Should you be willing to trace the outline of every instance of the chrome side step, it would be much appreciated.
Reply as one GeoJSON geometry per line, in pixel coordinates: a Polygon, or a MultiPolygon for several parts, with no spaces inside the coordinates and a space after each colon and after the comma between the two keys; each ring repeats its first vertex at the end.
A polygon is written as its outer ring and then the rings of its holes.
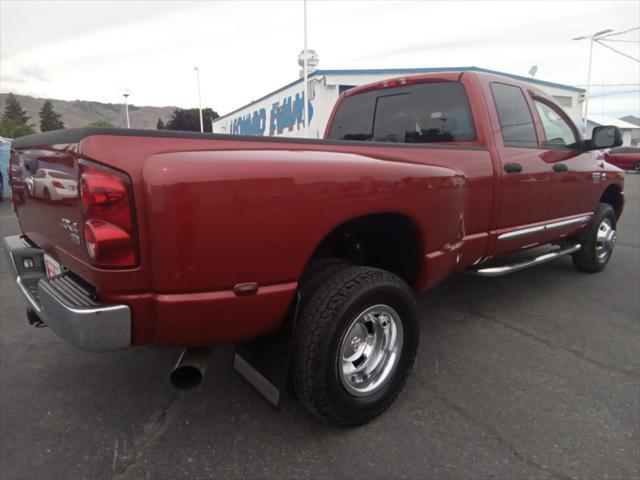
{"type": "Polygon", "coordinates": [[[548,262],[561,256],[574,253],[580,250],[581,246],[578,242],[577,244],[562,247],[556,250],[514,264],[474,269],[470,270],[470,273],[480,276],[491,277],[495,277],[504,275],[548,262]]]}

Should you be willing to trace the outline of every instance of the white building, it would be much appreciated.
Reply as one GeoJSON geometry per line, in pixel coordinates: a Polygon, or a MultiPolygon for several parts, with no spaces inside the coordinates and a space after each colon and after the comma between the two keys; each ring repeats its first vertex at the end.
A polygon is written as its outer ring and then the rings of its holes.
{"type": "Polygon", "coordinates": [[[596,114],[588,114],[588,127],[589,137],[591,137],[591,133],[594,127],[598,126],[607,125],[616,126],[620,128],[622,132],[623,146],[630,146],[634,145],[633,140],[639,137],[640,127],[621,119],[616,118],[612,116],[596,114]]]}
{"type": "MultiPolygon", "coordinates": [[[[581,124],[582,109],[585,91],[579,88],[476,67],[464,67],[460,68],[420,68],[364,70],[316,70],[309,73],[309,138],[322,138],[330,114],[339,95],[349,88],[401,76],[449,71],[472,71],[499,74],[529,83],[555,98],[577,125],[581,124]]],[[[300,137],[304,136],[303,107],[304,90],[303,79],[299,78],[293,82],[213,121],[212,126],[214,133],[267,136],[277,136],[300,137]]]]}

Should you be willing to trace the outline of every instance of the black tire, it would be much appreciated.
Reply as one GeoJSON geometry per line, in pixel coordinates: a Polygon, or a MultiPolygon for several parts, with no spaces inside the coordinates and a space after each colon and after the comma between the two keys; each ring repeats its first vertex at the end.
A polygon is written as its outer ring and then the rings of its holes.
{"type": "MultiPolygon", "coordinates": [[[[310,261],[303,271],[299,284],[300,300],[298,307],[299,313],[304,310],[313,293],[321,285],[332,276],[342,270],[353,265],[344,260],[332,257],[320,257],[310,261]]],[[[297,399],[297,393],[294,387],[293,369],[289,370],[287,390],[297,399]]]]}
{"type": "Polygon", "coordinates": [[[617,219],[614,211],[611,205],[603,203],[599,203],[589,225],[586,229],[578,238],[582,248],[572,256],[574,265],[578,270],[589,273],[594,273],[602,271],[608,263],[611,257],[616,238],[616,229],[617,219]],[[613,229],[613,236],[612,241],[609,240],[604,242],[597,237],[603,228],[609,228],[613,229]]]}
{"type": "Polygon", "coordinates": [[[385,411],[401,391],[411,370],[418,347],[419,335],[415,311],[415,300],[407,284],[395,275],[385,271],[367,267],[352,266],[340,269],[315,290],[300,312],[294,339],[293,376],[296,394],[303,406],[315,416],[345,426],[357,426],[370,421],[385,411]],[[368,308],[381,305],[389,306],[396,314],[402,329],[401,347],[394,359],[393,367],[380,385],[369,394],[355,395],[349,392],[343,383],[341,364],[341,348],[348,332],[354,321],[368,308]]]}
{"type": "Polygon", "coordinates": [[[305,304],[316,290],[321,285],[332,276],[342,270],[352,265],[344,260],[332,257],[322,257],[310,261],[303,273],[300,282],[301,303],[300,307],[301,311],[305,304]]]}
{"type": "Polygon", "coordinates": [[[46,202],[51,202],[52,200],[51,195],[48,189],[46,187],[43,192],[43,197],[46,202]]]}
{"type": "Polygon", "coordinates": [[[640,173],[640,162],[637,162],[634,166],[634,168],[635,172],[640,173]]]}

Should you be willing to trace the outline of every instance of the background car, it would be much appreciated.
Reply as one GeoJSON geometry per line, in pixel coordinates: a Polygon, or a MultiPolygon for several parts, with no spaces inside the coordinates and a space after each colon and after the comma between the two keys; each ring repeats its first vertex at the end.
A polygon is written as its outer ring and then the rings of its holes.
{"type": "Polygon", "coordinates": [[[29,191],[32,196],[49,201],[57,201],[70,198],[76,198],[78,194],[76,180],[70,175],[63,172],[46,169],[39,169],[31,178],[31,182],[27,182],[29,191]]]}
{"type": "Polygon", "coordinates": [[[617,147],[619,148],[614,148],[605,153],[605,160],[609,163],[625,170],[634,170],[640,173],[640,147],[617,147]]]}

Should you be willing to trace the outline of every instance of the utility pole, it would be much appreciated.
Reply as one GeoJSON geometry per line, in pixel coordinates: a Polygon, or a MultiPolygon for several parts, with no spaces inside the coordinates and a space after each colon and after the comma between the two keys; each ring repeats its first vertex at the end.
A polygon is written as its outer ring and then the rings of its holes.
{"type": "Polygon", "coordinates": [[[584,104],[583,115],[583,126],[585,137],[588,129],[588,105],[590,92],[591,82],[592,61],[593,47],[594,41],[598,38],[614,30],[607,29],[594,33],[594,34],[573,38],[573,40],[578,40],[589,39],[590,43],[589,49],[588,70],[587,81],[584,104]]]}
{"type": "Polygon", "coordinates": [[[308,74],[307,70],[308,66],[307,37],[307,0],[303,0],[304,16],[304,30],[303,71],[304,93],[303,109],[304,121],[304,134],[305,138],[308,138],[308,103],[309,99],[308,82],[308,74]]]}
{"type": "Polygon", "coordinates": [[[195,72],[196,70],[197,78],[198,97],[199,113],[200,125],[201,133],[204,133],[203,118],[202,108],[201,95],[200,77],[200,73],[199,69],[196,65],[194,68],[195,72]]]}
{"type": "Polygon", "coordinates": [[[130,94],[126,93],[123,94],[125,101],[125,109],[126,119],[126,123],[128,130],[130,127],[130,121],[128,105],[128,98],[130,94]]]}

